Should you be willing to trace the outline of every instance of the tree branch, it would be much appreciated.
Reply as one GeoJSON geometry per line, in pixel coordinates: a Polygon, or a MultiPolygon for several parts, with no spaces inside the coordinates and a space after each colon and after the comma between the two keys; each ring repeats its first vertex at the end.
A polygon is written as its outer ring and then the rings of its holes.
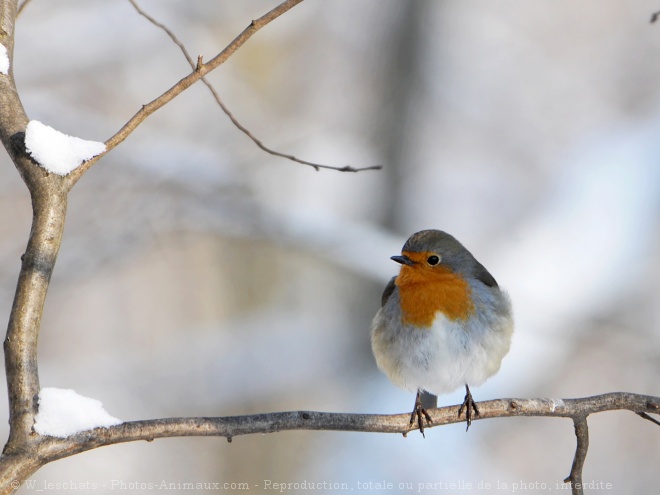
{"type": "Polygon", "coordinates": [[[17,12],[17,0],[1,1],[0,40],[7,50],[10,61],[9,75],[0,75],[0,139],[29,190],[32,202],[33,216],[32,225],[26,249],[21,258],[22,262],[4,344],[4,352],[9,404],[9,438],[0,457],[0,485],[5,493],[17,488],[16,480],[24,479],[41,466],[43,461],[33,454],[41,440],[32,430],[36,413],[39,384],[37,353],[37,343],[45,299],[61,242],[66,212],[66,191],[62,177],[48,173],[31,159],[25,151],[24,134],[28,119],[18,95],[13,76],[14,29],[17,12]]]}
{"type": "Polygon", "coordinates": [[[32,428],[38,405],[39,382],[37,356],[37,344],[43,309],[52,272],[54,268],[61,241],[66,213],[66,195],[44,184],[44,186],[31,190],[33,209],[33,223],[26,251],[21,258],[22,263],[4,345],[6,374],[9,397],[10,414],[9,419],[11,434],[3,452],[9,454],[23,451],[33,440],[32,428]]]}
{"type": "MultiPolygon", "coordinates": [[[[86,431],[64,439],[41,436],[40,457],[47,462],[103,446],[141,440],[151,441],[158,438],[197,436],[225,436],[229,441],[237,435],[260,434],[294,430],[314,430],[383,433],[406,433],[417,428],[416,424],[411,427],[409,423],[410,413],[388,415],[337,413],[306,411],[293,411],[240,416],[214,417],[171,418],[128,422],[115,426],[86,431]]],[[[578,439],[578,449],[569,480],[576,484],[581,481],[581,471],[586,455],[588,440],[586,418],[589,414],[617,410],[652,413],[657,412],[660,405],[660,397],[618,392],[591,397],[572,399],[499,399],[477,403],[481,414],[473,421],[502,417],[531,416],[573,418],[578,439]]],[[[458,417],[458,405],[428,410],[433,422],[425,428],[430,428],[465,421],[458,417]]]]}
{"type": "Polygon", "coordinates": [[[22,482],[27,479],[43,465],[43,463],[30,454],[21,454],[9,455],[3,454],[0,458],[0,494],[7,494],[11,493],[20,487],[22,482]]]}
{"type": "MultiPolygon", "coordinates": [[[[287,159],[295,162],[313,167],[317,172],[321,169],[329,169],[344,172],[356,172],[368,170],[378,170],[383,167],[379,165],[355,168],[350,166],[339,167],[321,164],[300,159],[290,154],[283,153],[269,148],[238,120],[220,98],[214,86],[203,76],[202,81],[207,87],[218,105],[235,126],[249,138],[262,150],[269,154],[287,159]]],[[[201,55],[196,63],[187,50],[185,46],[169,28],[155,19],[139,7],[135,0],[129,0],[137,12],[144,17],[151,23],[165,32],[175,44],[179,47],[190,66],[194,70],[200,65],[201,55]]]]}
{"type": "Polygon", "coordinates": [[[576,450],[571,470],[569,475],[563,482],[570,483],[573,495],[583,495],[583,487],[582,472],[588,449],[589,442],[588,427],[586,415],[573,417],[575,433],[577,441],[576,450]]]}
{"type": "Polygon", "coordinates": [[[253,21],[223,50],[208,62],[198,64],[193,71],[157,98],[143,106],[117,133],[105,142],[106,152],[87,161],[66,176],[67,187],[71,188],[89,168],[108,152],[122,142],[149,116],[162,107],[204,76],[222,64],[256,32],[304,0],[286,0],[263,16],[253,21]]]}
{"type": "Polygon", "coordinates": [[[24,134],[28,119],[18,96],[13,77],[13,55],[14,25],[17,1],[2,1],[1,5],[2,43],[7,49],[10,60],[10,72],[8,76],[0,75],[0,139],[28,188],[32,199],[33,221],[26,250],[21,259],[22,263],[4,343],[5,365],[8,389],[10,436],[2,453],[11,456],[27,450],[33,441],[32,428],[37,408],[39,385],[37,362],[37,343],[43,308],[50,279],[60,246],[66,212],[66,195],[61,177],[50,174],[33,162],[25,151],[24,134]]]}

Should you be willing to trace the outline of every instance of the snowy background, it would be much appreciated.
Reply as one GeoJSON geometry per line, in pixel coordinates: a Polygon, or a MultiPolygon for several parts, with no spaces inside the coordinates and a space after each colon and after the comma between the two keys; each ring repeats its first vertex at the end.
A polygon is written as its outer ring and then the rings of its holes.
{"type": "MultiPolygon", "coordinates": [[[[517,331],[500,373],[473,392],[477,400],[505,397],[576,397],[621,390],[660,396],[660,46],[660,25],[648,24],[660,2],[603,0],[475,1],[307,0],[257,34],[209,78],[240,121],[269,146],[308,160],[337,165],[384,165],[384,171],[353,174],[318,171],[264,154],[229,122],[199,83],[144,122],[133,135],[92,168],[72,191],[64,240],[46,305],[39,348],[41,386],[69,389],[102,402],[109,415],[125,420],[192,415],[214,416],[301,409],[395,414],[409,411],[414,397],[393,387],[377,369],[369,348],[369,325],[385,284],[398,268],[391,260],[411,232],[439,227],[460,239],[512,295],[517,331]]],[[[463,423],[429,430],[427,437],[352,433],[295,432],[235,438],[172,439],[113,446],[50,464],[35,474],[36,483],[97,483],[95,493],[112,492],[113,483],[246,482],[259,494],[266,480],[289,482],[375,483],[392,482],[402,494],[421,483],[464,483],[462,493],[509,493],[524,483],[543,483],[551,494],[570,469],[575,442],[571,420],[522,418],[476,422],[466,436],[463,423]]],[[[28,116],[69,135],[99,142],[108,139],[140,108],[188,73],[187,63],[165,34],[140,17],[126,0],[34,0],[18,21],[13,71],[28,116]]],[[[658,428],[628,411],[590,417],[591,444],[583,479],[611,483],[615,493],[653,493],[660,482],[658,428]]],[[[251,22],[278,2],[261,0],[209,1],[139,0],[142,7],[175,31],[192,53],[210,59],[251,22]]],[[[31,221],[29,195],[5,153],[0,171],[0,315],[6,322],[31,221]]],[[[439,399],[442,405],[461,402],[461,390],[439,399]]]]}

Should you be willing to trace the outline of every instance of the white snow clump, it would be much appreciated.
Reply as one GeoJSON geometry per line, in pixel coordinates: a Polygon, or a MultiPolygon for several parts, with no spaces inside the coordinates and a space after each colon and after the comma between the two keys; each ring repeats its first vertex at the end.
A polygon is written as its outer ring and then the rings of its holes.
{"type": "Polygon", "coordinates": [[[100,401],[82,396],[70,389],[48,388],[42,388],[39,394],[39,409],[35,419],[34,430],[41,435],[64,438],[80,432],[98,427],[107,427],[123,423],[122,421],[109,415],[104,409],[100,401]]]}
{"type": "Polygon", "coordinates": [[[9,71],[10,64],[7,50],[4,45],[0,44],[0,73],[3,74],[8,75],[9,71]]]}
{"type": "Polygon", "coordinates": [[[66,135],[36,120],[31,120],[27,126],[25,136],[25,145],[28,152],[41,166],[50,172],[64,176],[79,166],[86,160],[105,152],[106,148],[105,144],[101,142],[89,141],[66,135]]]}

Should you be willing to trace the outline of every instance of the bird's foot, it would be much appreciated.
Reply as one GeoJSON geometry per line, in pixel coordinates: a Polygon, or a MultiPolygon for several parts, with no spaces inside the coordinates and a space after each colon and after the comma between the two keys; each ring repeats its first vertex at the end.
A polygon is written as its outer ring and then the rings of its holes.
{"type": "MultiPolygon", "coordinates": [[[[422,434],[425,439],[424,428],[424,419],[428,424],[432,424],[432,420],[426,409],[422,406],[421,395],[420,391],[418,391],[416,396],[415,405],[410,418],[410,428],[414,424],[416,419],[421,435],[422,434]]],[[[407,432],[402,435],[406,436],[407,432]]]]}
{"type": "Polygon", "coordinates": [[[466,432],[467,432],[472,422],[472,412],[474,411],[475,416],[480,416],[479,410],[475,401],[474,401],[468,385],[466,383],[466,394],[463,402],[458,411],[458,416],[459,418],[465,409],[465,413],[467,423],[466,432]]]}

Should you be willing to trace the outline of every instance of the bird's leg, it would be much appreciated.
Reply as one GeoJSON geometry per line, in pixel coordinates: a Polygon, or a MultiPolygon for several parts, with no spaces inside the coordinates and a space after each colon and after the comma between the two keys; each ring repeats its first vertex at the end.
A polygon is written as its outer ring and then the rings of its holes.
{"type": "MultiPolygon", "coordinates": [[[[411,414],[410,421],[410,427],[414,424],[416,418],[419,429],[425,439],[424,430],[424,418],[429,424],[433,422],[430,416],[424,408],[423,409],[421,398],[421,393],[418,389],[416,396],[414,409],[411,414]]],[[[404,436],[406,435],[404,432],[404,436]]]]}
{"type": "Polygon", "coordinates": [[[466,414],[466,419],[467,423],[466,432],[467,432],[471,424],[472,420],[472,411],[474,411],[476,417],[480,415],[479,410],[476,403],[474,401],[467,383],[465,386],[466,390],[466,394],[463,402],[458,411],[458,417],[460,417],[465,408],[466,414]]]}

